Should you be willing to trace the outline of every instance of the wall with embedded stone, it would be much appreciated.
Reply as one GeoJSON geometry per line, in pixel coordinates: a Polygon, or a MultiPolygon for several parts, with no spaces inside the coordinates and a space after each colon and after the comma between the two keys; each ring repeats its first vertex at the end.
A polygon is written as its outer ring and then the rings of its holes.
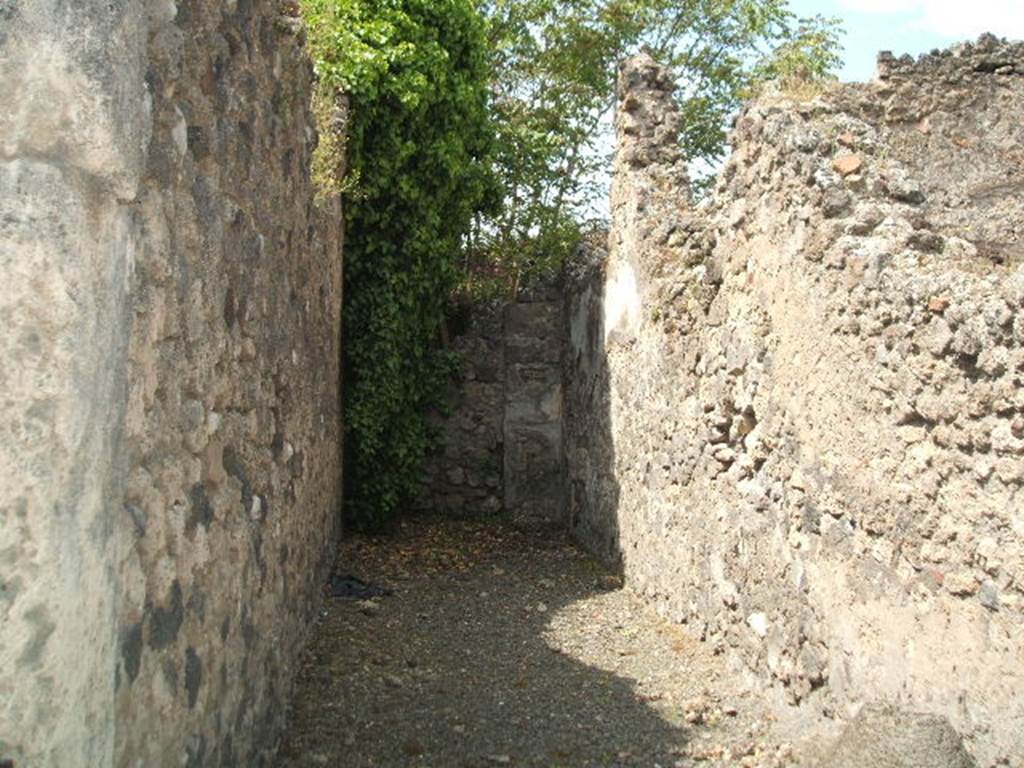
{"type": "Polygon", "coordinates": [[[755,685],[765,684],[813,714],[843,719],[875,700],[948,716],[982,766],[1024,764],[1024,543],[1024,46],[987,38],[915,61],[882,55],[875,82],[830,87],[808,101],[770,92],[745,109],[736,121],[732,153],[709,200],[692,206],[674,138],[677,120],[668,76],[647,56],[630,61],[620,73],[619,137],[609,257],[575,276],[566,311],[571,342],[566,369],[566,442],[570,516],[579,539],[609,559],[621,560],[628,585],[722,650],[755,685]]]}
{"type": "Polygon", "coordinates": [[[524,526],[555,524],[564,521],[564,454],[562,444],[562,354],[564,343],[560,285],[546,284],[525,292],[514,302],[483,303],[469,308],[467,327],[453,339],[452,346],[461,363],[450,384],[445,407],[428,415],[438,439],[433,452],[425,462],[421,491],[416,503],[420,510],[460,516],[502,516],[524,526]]]}
{"type": "Polygon", "coordinates": [[[419,510],[455,516],[489,516],[499,514],[503,507],[503,465],[505,380],[504,305],[482,303],[466,309],[465,325],[452,338],[452,350],[458,357],[458,370],[449,383],[443,407],[431,411],[427,417],[436,441],[423,466],[420,491],[415,502],[419,510]]]}
{"type": "Polygon", "coordinates": [[[340,483],[339,383],[341,274],[340,211],[335,203],[315,204],[308,166],[317,138],[309,108],[312,72],[290,4],[255,0],[158,2],[126,0],[96,4],[13,1],[0,8],[0,155],[0,350],[6,363],[0,373],[0,609],[0,763],[6,766],[267,765],[337,530],[340,483]]]}

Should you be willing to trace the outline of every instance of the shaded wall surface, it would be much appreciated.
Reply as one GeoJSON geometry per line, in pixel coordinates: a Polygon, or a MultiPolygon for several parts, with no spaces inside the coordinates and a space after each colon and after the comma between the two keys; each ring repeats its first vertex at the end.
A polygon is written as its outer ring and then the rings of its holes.
{"type": "Polygon", "coordinates": [[[692,206],[674,139],[677,122],[668,75],[646,56],[628,62],[620,74],[619,134],[609,258],[577,275],[567,301],[566,450],[571,520],[579,539],[610,560],[621,560],[629,585],[723,651],[755,686],[766,684],[790,703],[828,717],[848,718],[865,702],[880,700],[949,717],[982,766],[1024,764],[1024,407],[1024,121],[1024,47],[987,39],[915,61],[882,56],[874,83],[832,87],[807,102],[771,92],[744,110],[736,122],[732,153],[709,200],[692,206]]]}
{"type": "Polygon", "coordinates": [[[92,4],[15,0],[0,9],[0,177],[0,259],[5,277],[0,293],[0,420],[6,433],[0,447],[0,762],[16,766],[259,765],[269,760],[336,530],[339,481],[340,210],[315,206],[308,168],[317,137],[308,107],[312,74],[299,23],[275,2],[115,2],[92,4]]]}
{"type": "Polygon", "coordinates": [[[562,443],[562,355],[564,344],[561,291],[553,285],[545,285],[523,293],[516,301],[485,303],[469,308],[466,323],[451,343],[459,359],[459,369],[450,383],[445,406],[428,417],[438,439],[434,451],[425,462],[421,490],[416,503],[419,509],[459,516],[502,516],[522,525],[562,523],[564,519],[564,455],[562,443]]]}

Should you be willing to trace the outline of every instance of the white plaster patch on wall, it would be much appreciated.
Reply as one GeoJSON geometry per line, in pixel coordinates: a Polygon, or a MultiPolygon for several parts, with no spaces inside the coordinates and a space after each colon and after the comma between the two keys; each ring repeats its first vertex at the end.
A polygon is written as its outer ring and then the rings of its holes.
{"type": "Polygon", "coordinates": [[[615,339],[628,338],[634,336],[639,328],[641,316],[641,302],[635,273],[629,262],[621,261],[614,267],[605,286],[604,309],[604,337],[606,343],[615,339]]]}

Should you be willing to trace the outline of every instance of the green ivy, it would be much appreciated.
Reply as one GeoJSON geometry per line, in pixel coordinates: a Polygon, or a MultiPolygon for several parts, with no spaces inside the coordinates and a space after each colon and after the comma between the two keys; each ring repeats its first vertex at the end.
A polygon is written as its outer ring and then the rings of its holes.
{"type": "Polygon", "coordinates": [[[488,114],[488,64],[483,23],[474,0],[304,0],[304,12],[320,84],[349,93],[352,115],[346,149],[350,178],[359,180],[346,191],[345,304],[343,315],[345,368],[346,502],[349,520],[364,528],[387,524],[417,485],[419,465],[429,443],[423,411],[440,400],[452,362],[438,344],[450,297],[459,281],[458,259],[473,217],[498,198],[490,161],[492,136],[488,114]]]}

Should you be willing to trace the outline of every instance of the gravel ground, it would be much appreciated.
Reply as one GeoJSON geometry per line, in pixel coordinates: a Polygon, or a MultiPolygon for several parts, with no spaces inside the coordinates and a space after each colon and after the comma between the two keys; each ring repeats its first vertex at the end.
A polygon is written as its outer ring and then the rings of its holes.
{"type": "Polygon", "coordinates": [[[277,764],[283,768],[315,766],[432,766],[439,768],[622,766],[780,766],[793,764],[792,749],[770,736],[775,730],[765,705],[731,687],[722,662],[677,627],[665,623],[619,585],[618,579],[559,535],[524,533],[489,523],[418,520],[405,523],[389,538],[350,538],[340,548],[337,570],[392,589],[394,594],[367,600],[328,598],[315,636],[306,654],[291,713],[291,726],[282,743],[277,764]]]}

